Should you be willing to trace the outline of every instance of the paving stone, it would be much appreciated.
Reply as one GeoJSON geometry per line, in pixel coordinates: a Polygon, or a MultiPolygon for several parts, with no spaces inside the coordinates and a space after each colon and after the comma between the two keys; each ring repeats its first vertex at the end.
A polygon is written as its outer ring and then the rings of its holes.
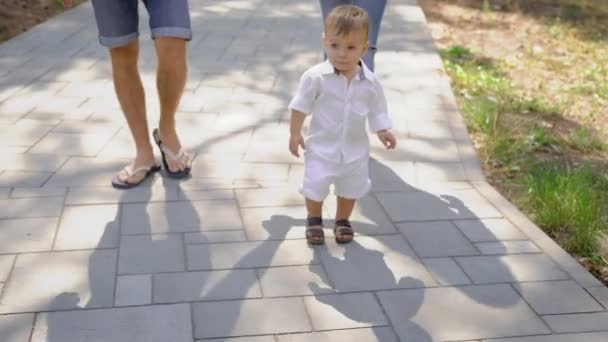
{"type": "Polygon", "coordinates": [[[351,329],[330,331],[298,334],[278,335],[278,342],[304,342],[308,341],[327,342],[347,342],[351,341],[364,342],[398,342],[398,339],[389,327],[376,327],[372,328],[367,328],[351,329]]]}
{"type": "Polygon", "coordinates": [[[0,255],[0,282],[4,282],[7,280],[15,259],[15,255],[0,255]]]}
{"type": "Polygon", "coordinates": [[[25,154],[3,153],[3,162],[2,169],[8,171],[18,171],[41,172],[53,172],[60,168],[61,165],[65,163],[67,157],[54,154],[25,154]]]}
{"type": "Polygon", "coordinates": [[[111,307],[113,303],[114,283],[117,251],[113,250],[97,250],[93,251],[80,251],[24,254],[18,255],[12,275],[6,285],[4,296],[0,308],[0,313],[11,313],[52,310],[67,310],[81,308],[111,307]]]}
{"type": "Polygon", "coordinates": [[[458,257],[455,259],[471,280],[475,283],[521,282],[532,281],[557,280],[567,279],[568,275],[555,265],[549,258],[544,255],[531,254],[529,255],[482,256],[472,257],[458,257]]]}
{"type": "Polygon", "coordinates": [[[326,274],[322,267],[317,265],[303,266],[275,267],[257,270],[263,292],[265,297],[273,297],[296,296],[324,294],[332,294],[334,291],[330,284],[326,274]]]}
{"type": "Polygon", "coordinates": [[[596,313],[580,313],[574,314],[552,315],[541,316],[552,330],[557,333],[580,332],[598,331],[605,330],[608,325],[608,312],[600,312],[596,313]]]}
{"type": "Polygon", "coordinates": [[[118,273],[122,275],[127,274],[134,274],[185,271],[185,266],[183,246],[183,241],[181,235],[171,234],[161,234],[157,235],[122,236],[120,244],[120,255],[118,263],[118,273]]]}
{"type": "Polygon", "coordinates": [[[269,180],[286,181],[288,172],[288,164],[256,163],[247,163],[238,161],[224,160],[205,160],[209,158],[198,157],[193,162],[193,170],[197,170],[198,174],[205,175],[205,177],[220,178],[231,180],[239,179],[240,180],[269,180]]]}
{"type": "Polygon", "coordinates": [[[337,292],[363,291],[406,288],[415,288],[435,285],[434,281],[430,275],[401,236],[359,237],[347,245],[339,246],[332,240],[326,241],[326,249],[315,249],[315,257],[319,257],[337,292]]]}
{"type": "Polygon", "coordinates": [[[297,188],[293,187],[288,187],[286,188],[256,189],[248,189],[236,190],[236,193],[239,203],[242,208],[255,207],[276,207],[301,206],[304,202],[303,196],[299,193],[297,188]]]}
{"type": "Polygon", "coordinates": [[[232,189],[222,189],[218,190],[181,190],[179,194],[179,199],[185,201],[193,201],[216,200],[236,200],[236,195],[232,189]]]}
{"type": "Polygon", "coordinates": [[[416,289],[380,292],[378,295],[383,306],[400,338],[404,340],[421,341],[471,340],[505,336],[518,336],[550,333],[543,323],[510,286],[506,285],[487,285],[485,286],[470,286],[439,288],[416,289]]]}
{"type": "Polygon", "coordinates": [[[470,255],[478,255],[479,252],[462,234],[451,222],[441,221],[436,221],[432,222],[416,222],[399,224],[398,228],[405,236],[418,256],[423,257],[438,257],[470,255]]]}
{"type": "Polygon", "coordinates": [[[604,306],[604,308],[608,309],[608,287],[603,286],[601,287],[587,288],[587,291],[599,302],[604,306]]]}
{"type": "Polygon", "coordinates": [[[213,342],[276,342],[274,338],[274,335],[267,335],[269,336],[265,336],[243,337],[232,338],[218,339],[213,339],[195,340],[198,342],[206,342],[204,341],[213,342]]]}
{"type": "MultiPolygon", "coordinates": [[[[303,239],[305,236],[306,218],[306,209],[302,206],[293,206],[289,207],[271,207],[249,208],[242,208],[241,211],[246,232],[249,240],[269,240],[292,239],[303,239]]],[[[330,227],[331,222],[327,219],[325,223],[327,227],[330,227]]],[[[329,228],[326,233],[330,233],[329,228]]]]}
{"type": "Polygon", "coordinates": [[[64,188],[14,188],[11,194],[10,198],[28,198],[49,197],[64,197],[68,189],[64,188]]]}
{"type": "Polygon", "coordinates": [[[52,126],[28,124],[26,125],[4,125],[0,126],[0,146],[6,147],[31,146],[35,144],[51,130],[52,126]]]}
{"type": "Polygon", "coordinates": [[[513,286],[538,314],[557,314],[587,312],[600,311],[604,309],[579,285],[575,281],[558,281],[514,284],[513,286]]]}
{"type": "Polygon", "coordinates": [[[301,298],[279,298],[277,299],[260,299],[237,301],[198,303],[192,304],[194,318],[195,338],[227,337],[284,333],[307,332],[312,330],[301,298]]]}
{"type": "Polygon", "coordinates": [[[193,340],[189,305],[183,304],[170,305],[90,310],[85,311],[53,312],[40,314],[36,322],[31,342],[63,341],[68,342],[73,342],[91,340],[121,342],[189,342],[193,340]]]}
{"type": "Polygon", "coordinates": [[[52,247],[53,239],[58,222],[58,218],[34,218],[30,219],[0,220],[0,253],[20,253],[44,251],[50,251],[52,247]]]}
{"type": "Polygon", "coordinates": [[[458,220],[453,223],[466,235],[468,239],[474,242],[513,240],[524,240],[528,238],[510,222],[505,219],[489,219],[481,220],[475,219],[477,220],[458,220]]]}
{"type": "Polygon", "coordinates": [[[394,150],[387,150],[383,147],[378,145],[371,147],[371,155],[375,158],[381,160],[403,161],[404,160],[410,161],[435,162],[460,162],[457,147],[453,140],[447,139],[413,138],[400,140],[397,146],[394,150]]]}
{"type": "Polygon", "coordinates": [[[186,244],[201,244],[208,243],[231,242],[242,242],[247,240],[244,231],[211,231],[209,232],[201,232],[185,233],[184,238],[186,244]]]}
{"type": "Polygon", "coordinates": [[[581,341],[590,342],[600,342],[608,340],[608,332],[595,332],[593,333],[566,334],[543,336],[535,336],[516,338],[508,338],[494,339],[484,340],[484,342],[577,342],[581,341]]]}
{"type": "Polygon", "coordinates": [[[424,264],[437,282],[443,286],[450,286],[471,284],[471,282],[455,261],[450,258],[429,258],[422,260],[424,264]]]}
{"type": "Polygon", "coordinates": [[[119,207],[116,205],[96,205],[90,206],[65,207],[64,211],[55,242],[54,250],[94,249],[97,248],[117,248],[119,237],[119,224],[118,217],[119,207]]]}
{"type": "MultiPolygon", "coordinates": [[[[350,217],[350,221],[356,234],[365,235],[394,234],[398,234],[397,230],[384,210],[373,195],[368,195],[358,200],[350,217]]],[[[331,230],[335,219],[336,207],[336,203],[335,199],[330,199],[325,201],[324,206],[324,216],[330,219],[331,224],[327,227],[331,230]]]]}
{"type": "Polygon", "coordinates": [[[78,134],[56,133],[49,133],[29,151],[33,153],[50,154],[54,153],[59,155],[82,156],[92,157],[97,155],[108,141],[109,137],[97,134],[78,134]]]}
{"type": "Polygon", "coordinates": [[[230,270],[228,271],[192,272],[169,273],[157,274],[153,277],[154,297],[154,303],[166,303],[188,301],[217,300],[242,299],[251,298],[260,298],[262,295],[254,270],[230,270]]]}
{"type": "Polygon", "coordinates": [[[0,200],[0,219],[19,218],[48,217],[57,217],[60,215],[63,204],[63,198],[59,197],[55,197],[51,198],[28,198],[20,199],[0,200]]]}
{"type": "Polygon", "coordinates": [[[53,174],[49,172],[40,172],[18,171],[5,171],[0,174],[0,187],[38,187],[42,186],[47,179],[53,174]]]}
{"type": "Polygon", "coordinates": [[[460,162],[415,162],[414,167],[416,174],[416,180],[418,184],[429,180],[436,181],[462,181],[467,179],[467,175],[465,174],[465,170],[460,162]]]}
{"type": "Polygon", "coordinates": [[[209,230],[237,230],[242,229],[243,225],[240,218],[236,201],[208,201],[188,202],[184,201],[176,202],[141,204],[127,204],[123,206],[122,215],[122,234],[149,234],[204,231],[209,230]]]}
{"type": "Polygon", "coordinates": [[[376,196],[393,221],[418,221],[441,220],[469,219],[478,218],[495,218],[503,216],[475,190],[457,190],[455,191],[432,193],[424,192],[402,193],[404,192],[386,193],[378,193],[376,196]]]}
{"type": "Polygon", "coordinates": [[[95,158],[77,158],[75,157],[68,160],[50,179],[45,185],[45,187],[84,187],[99,186],[108,187],[114,174],[118,172],[128,164],[129,160],[110,160],[95,158]]]}
{"type": "Polygon", "coordinates": [[[116,287],[115,305],[118,306],[144,305],[148,305],[152,303],[152,275],[148,274],[138,275],[119,276],[117,279],[116,287]]]}
{"type": "Polygon", "coordinates": [[[537,253],[543,253],[535,244],[530,241],[506,241],[504,242],[488,242],[476,243],[475,246],[479,249],[482,254],[487,255],[510,254],[537,253]]]}
{"type": "Polygon", "coordinates": [[[66,200],[66,205],[81,205],[104,204],[129,203],[146,203],[153,202],[176,201],[178,198],[178,189],[176,185],[172,184],[164,184],[160,177],[150,181],[128,191],[124,191],[107,186],[82,187],[70,188],[66,200]]]}
{"type": "Polygon", "coordinates": [[[388,321],[384,315],[380,306],[372,293],[367,292],[363,293],[343,294],[308,296],[303,299],[312,320],[312,325],[315,330],[330,330],[388,325],[388,321]]]}
{"type": "Polygon", "coordinates": [[[188,270],[200,270],[223,269],[299,265],[318,264],[318,261],[313,259],[313,251],[309,248],[304,240],[270,241],[263,241],[236,243],[207,244],[201,245],[187,245],[186,250],[188,265],[188,270]]]}
{"type": "Polygon", "coordinates": [[[0,334],[3,342],[28,342],[33,325],[35,314],[17,314],[15,315],[4,315],[0,316],[0,334]]]}

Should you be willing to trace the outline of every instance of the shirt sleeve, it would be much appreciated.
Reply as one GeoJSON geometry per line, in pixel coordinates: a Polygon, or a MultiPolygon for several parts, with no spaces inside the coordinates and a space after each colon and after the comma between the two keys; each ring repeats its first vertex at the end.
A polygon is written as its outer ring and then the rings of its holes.
{"type": "Polygon", "coordinates": [[[312,112],[314,102],[316,98],[317,91],[316,86],[313,77],[306,71],[302,76],[299,83],[298,89],[296,94],[290,102],[288,108],[291,110],[295,110],[299,111],[308,115],[312,112]]]}
{"type": "Polygon", "coordinates": [[[372,131],[377,132],[382,130],[389,129],[392,127],[391,121],[388,114],[387,104],[383,89],[381,85],[378,82],[374,82],[374,86],[375,94],[372,101],[371,108],[372,109],[369,115],[369,126],[372,131]]]}

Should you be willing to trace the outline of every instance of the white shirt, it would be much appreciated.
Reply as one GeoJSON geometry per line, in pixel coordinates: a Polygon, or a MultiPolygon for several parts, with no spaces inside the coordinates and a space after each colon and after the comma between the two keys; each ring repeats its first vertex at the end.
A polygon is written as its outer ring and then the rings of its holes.
{"type": "Polygon", "coordinates": [[[375,75],[361,61],[358,73],[349,84],[346,77],[338,72],[328,60],[310,68],[302,75],[297,93],[289,104],[289,109],[312,115],[308,131],[305,136],[307,153],[311,153],[333,162],[351,162],[369,156],[369,141],[365,125],[368,118],[370,129],[375,132],[391,128],[391,122],[388,116],[386,100],[382,88],[375,75]]]}

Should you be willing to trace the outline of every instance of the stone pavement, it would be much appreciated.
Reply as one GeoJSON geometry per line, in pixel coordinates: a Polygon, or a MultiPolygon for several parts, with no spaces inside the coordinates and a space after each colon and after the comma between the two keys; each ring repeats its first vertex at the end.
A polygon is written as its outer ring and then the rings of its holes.
{"type": "MultiPolygon", "coordinates": [[[[309,248],[303,239],[305,211],[296,187],[302,175],[302,163],[287,153],[288,129],[286,107],[302,71],[320,59],[320,21],[317,0],[192,0],[193,39],[189,49],[190,75],[178,118],[183,140],[197,154],[192,179],[178,183],[158,175],[143,187],[125,193],[110,188],[110,177],[134,155],[129,135],[113,92],[106,50],[98,46],[90,2],[57,17],[0,46],[0,342],[82,342],[86,341],[141,342],[229,341],[234,342],[358,341],[608,342],[608,291],[489,185],[484,180],[421,11],[414,0],[391,0],[383,23],[377,71],[385,87],[399,142],[397,150],[386,152],[373,140],[372,193],[361,201],[354,216],[358,237],[349,246],[337,246],[329,233],[326,246],[309,248]]],[[[141,63],[152,123],[159,119],[154,80],[155,57],[143,13],[141,63]]],[[[328,200],[325,217],[331,219],[335,204],[328,200]]]]}

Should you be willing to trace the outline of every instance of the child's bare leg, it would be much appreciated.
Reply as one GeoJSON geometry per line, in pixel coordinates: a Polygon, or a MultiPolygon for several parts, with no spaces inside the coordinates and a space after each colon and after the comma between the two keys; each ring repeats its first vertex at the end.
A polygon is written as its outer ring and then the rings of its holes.
{"type": "Polygon", "coordinates": [[[311,244],[324,244],[324,235],[322,217],[322,206],[323,202],[319,202],[311,200],[306,197],[307,218],[306,231],[306,237],[307,241],[311,244]]]}
{"type": "Polygon", "coordinates": [[[353,240],[354,233],[350,224],[349,219],[354,207],[356,200],[337,196],[337,200],[336,221],[334,229],[335,236],[337,243],[347,243],[353,240]]]}

